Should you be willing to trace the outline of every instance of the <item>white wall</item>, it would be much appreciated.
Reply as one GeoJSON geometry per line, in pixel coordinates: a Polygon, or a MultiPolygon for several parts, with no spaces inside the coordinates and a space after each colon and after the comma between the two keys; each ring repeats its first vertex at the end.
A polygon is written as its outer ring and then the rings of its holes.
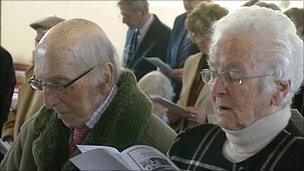
{"type": "MultiPolygon", "coordinates": [[[[12,55],[15,63],[30,64],[31,62],[32,51],[34,50],[34,45],[35,31],[29,27],[29,24],[38,19],[48,16],[55,15],[67,19],[75,18],[76,17],[85,18],[95,22],[104,30],[118,51],[119,56],[123,50],[127,26],[122,24],[119,16],[120,12],[118,7],[116,6],[117,0],[83,1],[65,1],[61,0],[45,1],[22,1],[2,0],[1,45],[7,49],[12,55]]],[[[168,1],[160,0],[149,0],[151,12],[157,14],[160,19],[161,20],[170,27],[172,27],[175,17],[184,12],[182,0],[172,0],[168,1]]],[[[216,2],[232,11],[233,11],[246,1],[217,0],[216,2]]],[[[295,0],[290,3],[291,6],[296,6],[304,8],[302,0],[295,0]]],[[[280,5],[282,4],[278,1],[268,1],[280,5]]]]}
{"type": "MultiPolygon", "coordinates": [[[[29,24],[36,20],[46,16],[55,15],[67,19],[76,18],[84,18],[95,22],[104,30],[118,51],[119,56],[123,50],[127,28],[127,26],[121,23],[119,8],[116,5],[117,1],[2,1],[2,14],[1,45],[5,47],[12,55],[15,63],[30,64],[31,60],[32,52],[34,49],[35,30],[29,27],[29,24]]],[[[150,11],[157,14],[160,19],[170,27],[172,27],[175,17],[184,11],[183,6],[181,1],[172,2],[152,2],[150,5],[150,11]]]]}

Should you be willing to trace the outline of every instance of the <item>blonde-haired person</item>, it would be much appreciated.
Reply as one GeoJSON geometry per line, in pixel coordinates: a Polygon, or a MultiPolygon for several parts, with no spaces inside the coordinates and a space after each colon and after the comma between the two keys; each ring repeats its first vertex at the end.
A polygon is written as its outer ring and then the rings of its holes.
{"type": "MultiPolygon", "coordinates": [[[[160,71],[156,70],[150,72],[144,76],[139,80],[137,84],[140,89],[148,95],[155,95],[163,97],[171,101],[172,101],[174,95],[173,88],[169,79],[163,74],[160,71]]],[[[163,120],[164,122],[168,123],[168,120],[166,112],[168,110],[160,104],[158,103],[154,103],[154,108],[153,113],[163,120]]]]}
{"type": "Polygon", "coordinates": [[[198,4],[188,16],[185,22],[185,26],[188,32],[190,39],[200,48],[200,52],[189,57],[187,59],[184,66],[183,80],[183,84],[181,92],[178,103],[179,106],[185,107],[189,112],[186,117],[182,117],[173,113],[169,112],[168,116],[170,125],[177,133],[188,127],[208,122],[211,123],[216,123],[216,119],[214,115],[213,105],[212,105],[210,93],[208,87],[204,85],[201,79],[200,72],[203,69],[208,68],[208,65],[206,61],[208,52],[208,47],[210,39],[210,35],[212,31],[212,27],[213,23],[228,14],[228,10],[212,2],[202,2],[198,4]]]}

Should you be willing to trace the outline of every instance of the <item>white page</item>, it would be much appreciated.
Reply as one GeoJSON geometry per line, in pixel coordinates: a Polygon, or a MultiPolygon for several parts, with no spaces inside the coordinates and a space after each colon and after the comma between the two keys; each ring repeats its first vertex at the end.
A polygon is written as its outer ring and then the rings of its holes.
{"type": "Polygon", "coordinates": [[[0,154],[1,152],[4,156],[11,147],[11,144],[10,144],[6,141],[3,142],[1,138],[0,139],[0,154]]]}
{"type": "Polygon", "coordinates": [[[121,153],[121,156],[132,170],[143,170],[147,171],[158,170],[179,170],[174,163],[170,160],[166,158],[166,156],[156,149],[148,146],[142,145],[137,145],[129,148],[125,150],[121,153]]]}
{"type": "Polygon", "coordinates": [[[174,113],[181,115],[182,117],[186,117],[187,112],[188,113],[185,109],[181,107],[176,105],[176,104],[172,102],[167,99],[160,96],[158,96],[150,95],[151,100],[154,102],[160,103],[162,105],[167,108],[174,113]]]}
{"type": "Polygon", "coordinates": [[[77,145],[77,146],[81,153],[83,153],[91,150],[98,149],[103,149],[108,151],[114,154],[119,154],[120,152],[116,149],[112,147],[108,146],[92,145],[77,145]]]}
{"type": "Polygon", "coordinates": [[[125,164],[123,160],[121,159],[119,154],[115,153],[114,154],[107,150],[100,148],[92,150],[91,150],[84,153],[80,153],[80,154],[70,159],[69,159],[78,169],[87,171],[88,170],[127,170],[129,169],[125,164]]]}

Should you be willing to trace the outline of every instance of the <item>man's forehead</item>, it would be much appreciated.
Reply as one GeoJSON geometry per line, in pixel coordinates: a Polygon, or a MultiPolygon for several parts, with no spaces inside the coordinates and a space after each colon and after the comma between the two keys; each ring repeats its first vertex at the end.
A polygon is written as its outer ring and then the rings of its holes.
{"type": "Polygon", "coordinates": [[[71,53],[58,53],[46,52],[46,50],[37,48],[37,50],[36,54],[37,54],[35,66],[35,74],[39,77],[45,79],[51,76],[52,75],[68,75],[76,71],[77,71],[77,67],[79,69],[78,63],[79,59],[74,57],[71,53]]]}
{"type": "Polygon", "coordinates": [[[135,11],[134,7],[131,6],[127,4],[125,4],[121,6],[120,5],[121,11],[131,13],[135,12],[135,11]]]}

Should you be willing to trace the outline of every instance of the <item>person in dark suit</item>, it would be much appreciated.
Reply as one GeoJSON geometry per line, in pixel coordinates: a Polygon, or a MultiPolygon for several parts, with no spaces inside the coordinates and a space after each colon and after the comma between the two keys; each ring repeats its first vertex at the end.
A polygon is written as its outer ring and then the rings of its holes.
{"type": "Polygon", "coordinates": [[[147,0],[137,1],[119,0],[118,5],[121,11],[122,18],[122,22],[126,24],[129,28],[127,33],[123,56],[123,66],[132,70],[133,70],[138,80],[147,73],[151,71],[156,69],[155,67],[143,58],[146,57],[159,57],[161,60],[166,61],[166,56],[168,43],[171,31],[171,29],[161,22],[156,15],[149,13],[149,5],[147,0]]]}
{"type": "Polygon", "coordinates": [[[185,28],[185,20],[187,16],[187,13],[190,13],[195,6],[196,5],[201,1],[197,0],[197,1],[184,0],[184,7],[187,12],[184,13],[176,17],[170,38],[167,53],[167,62],[170,66],[170,67],[174,69],[172,73],[170,73],[171,79],[174,89],[175,96],[173,100],[175,102],[177,102],[181,90],[182,84],[181,80],[182,80],[183,71],[182,69],[184,65],[185,61],[190,55],[195,54],[199,52],[199,50],[196,44],[190,41],[187,35],[187,32],[185,28]]]}
{"type": "Polygon", "coordinates": [[[2,127],[7,118],[10,109],[11,101],[14,90],[15,85],[16,83],[15,72],[12,59],[10,53],[1,46],[0,47],[0,129],[2,129],[2,127]]]}

